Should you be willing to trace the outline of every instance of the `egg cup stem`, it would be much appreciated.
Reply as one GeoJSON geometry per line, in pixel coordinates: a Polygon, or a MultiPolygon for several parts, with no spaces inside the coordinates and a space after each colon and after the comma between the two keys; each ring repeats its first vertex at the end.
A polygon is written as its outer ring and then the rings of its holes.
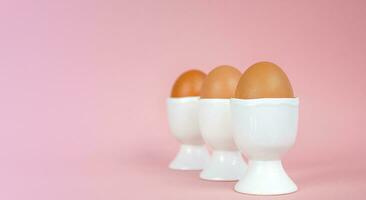
{"type": "Polygon", "coordinates": [[[243,160],[240,151],[231,151],[213,150],[210,160],[206,166],[200,174],[200,178],[205,180],[220,181],[235,181],[239,179],[244,175],[245,170],[247,166],[243,160]]]}
{"type": "Polygon", "coordinates": [[[254,161],[250,160],[246,174],[243,177],[236,185],[235,188],[236,191],[242,193],[260,195],[271,195],[284,194],[291,193],[297,191],[297,187],[290,177],[287,174],[283,168],[281,160],[259,161],[258,160],[254,161]]]}
{"type": "Polygon", "coordinates": [[[209,153],[207,149],[204,145],[193,145],[181,144],[180,149],[176,156],[174,160],[170,163],[169,168],[179,170],[200,170],[204,168],[209,159],[209,153]]]}

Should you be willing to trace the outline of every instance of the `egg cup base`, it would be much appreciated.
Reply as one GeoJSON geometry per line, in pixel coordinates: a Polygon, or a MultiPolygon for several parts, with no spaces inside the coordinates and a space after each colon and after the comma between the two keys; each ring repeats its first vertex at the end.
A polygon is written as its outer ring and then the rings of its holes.
{"type": "Polygon", "coordinates": [[[296,185],[283,169],[282,162],[279,160],[272,160],[270,161],[249,161],[247,170],[245,174],[235,186],[235,191],[242,193],[254,195],[279,195],[292,193],[298,190],[296,185]]]}
{"type": "Polygon", "coordinates": [[[204,168],[207,163],[209,159],[209,153],[207,149],[204,145],[195,145],[181,144],[180,149],[173,161],[170,163],[169,168],[175,170],[201,170],[204,168]]]}
{"type": "Polygon", "coordinates": [[[206,166],[200,174],[200,178],[204,180],[217,181],[236,181],[240,179],[244,174],[247,166],[242,157],[240,151],[226,151],[214,150],[209,161],[206,166]]]}

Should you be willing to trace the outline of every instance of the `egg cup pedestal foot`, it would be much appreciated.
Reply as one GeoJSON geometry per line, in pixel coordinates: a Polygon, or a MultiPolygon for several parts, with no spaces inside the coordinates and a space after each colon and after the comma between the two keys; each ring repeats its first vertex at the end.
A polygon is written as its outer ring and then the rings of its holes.
{"type": "Polygon", "coordinates": [[[297,191],[297,187],[295,184],[283,169],[282,164],[280,160],[276,160],[272,161],[249,161],[248,169],[243,177],[235,186],[235,191],[242,193],[258,195],[275,195],[291,193],[297,191]]]}
{"type": "Polygon", "coordinates": [[[210,160],[206,166],[200,174],[200,178],[205,180],[220,181],[235,181],[240,179],[243,175],[245,171],[246,166],[243,160],[239,151],[213,151],[210,160]]]}
{"type": "Polygon", "coordinates": [[[249,160],[249,165],[245,174],[235,186],[236,191],[242,193],[258,195],[277,195],[291,193],[297,191],[297,187],[282,167],[281,158],[295,143],[297,133],[298,111],[298,106],[299,102],[298,98],[267,98],[265,99],[232,99],[231,103],[232,107],[232,112],[234,135],[235,142],[239,148],[249,160]]]}
{"type": "Polygon", "coordinates": [[[204,168],[206,164],[209,159],[209,155],[208,151],[205,146],[201,145],[186,145],[182,144],[179,151],[176,156],[174,160],[170,163],[169,168],[177,170],[200,170],[204,168]]]}

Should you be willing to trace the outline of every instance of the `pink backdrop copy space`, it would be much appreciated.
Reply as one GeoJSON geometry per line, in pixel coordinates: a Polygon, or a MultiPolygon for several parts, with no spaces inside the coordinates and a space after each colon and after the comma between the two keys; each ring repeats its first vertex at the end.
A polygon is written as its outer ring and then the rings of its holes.
{"type": "Polygon", "coordinates": [[[2,25],[0,33],[0,87],[1,91],[0,134],[0,199],[14,200],[25,199],[86,199],[236,199],[364,199],[366,194],[365,125],[366,79],[366,1],[222,1],[214,0],[162,1],[85,0],[67,1],[37,1],[8,1],[0,3],[0,21],[2,25]],[[236,66],[242,71],[255,62],[263,60],[273,61],[282,67],[291,80],[295,93],[300,99],[300,116],[298,138],[295,146],[284,158],[285,167],[299,187],[299,191],[289,195],[270,197],[261,197],[238,194],[233,191],[234,182],[211,182],[199,180],[197,172],[170,171],[167,167],[180,145],[170,134],[168,128],[165,103],[175,78],[188,68],[198,68],[207,72],[217,65],[226,64],[236,66]]]}

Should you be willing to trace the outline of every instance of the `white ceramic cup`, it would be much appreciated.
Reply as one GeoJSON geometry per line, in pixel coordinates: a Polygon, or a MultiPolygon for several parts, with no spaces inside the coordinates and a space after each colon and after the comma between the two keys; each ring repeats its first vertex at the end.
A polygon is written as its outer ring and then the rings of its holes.
{"type": "Polygon", "coordinates": [[[242,193],[260,195],[275,195],[291,193],[296,191],[297,187],[284,170],[281,161],[281,156],[284,154],[293,146],[296,139],[298,122],[298,112],[299,98],[265,98],[263,99],[233,99],[231,100],[234,135],[235,142],[244,155],[249,159],[248,168],[245,174],[235,186],[236,191],[242,193]]]}
{"type": "Polygon", "coordinates": [[[202,136],[204,140],[212,149],[212,154],[209,162],[200,174],[201,178],[206,180],[225,181],[230,181],[239,180],[246,170],[246,164],[242,158],[241,154],[234,142],[231,122],[230,99],[200,99],[199,106],[199,124],[202,136]]]}
{"type": "Polygon", "coordinates": [[[181,98],[168,98],[167,101],[168,119],[171,132],[176,139],[181,143],[180,149],[175,158],[170,164],[169,166],[171,169],[184,170],[201,170],[205,166],[209,159],[209,154],[207,149],[204,145],[204,142],[200,133],[198,125],[198,109],[199,97],[185,97],[181,98]]]}

